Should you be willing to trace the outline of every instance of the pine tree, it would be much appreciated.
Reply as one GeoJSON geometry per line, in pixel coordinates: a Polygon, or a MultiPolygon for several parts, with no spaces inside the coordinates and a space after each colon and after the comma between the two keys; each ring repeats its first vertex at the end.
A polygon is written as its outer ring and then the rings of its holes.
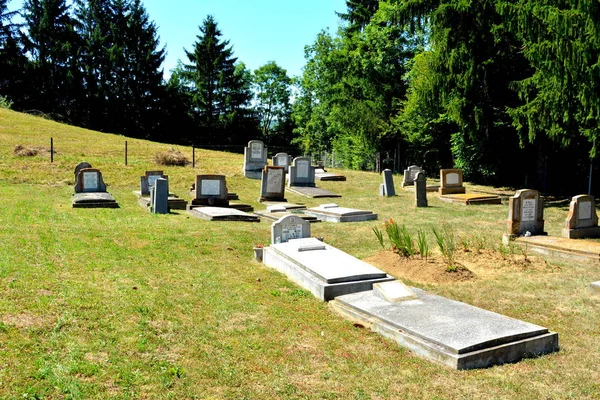
{"type": "Polygon", "coordinates": [[[206,143],[227,141],[232,142],[235,138],[232,128],[239,123],[239,119],[245,117],[244,110],[250,99],[250,93],[246,89],[248,83],[244,83],[244,74],[236,71],[236,64],[237,58],[233,57],[233,51],[228,42],[221,39],[222,35],[213,17],[209,15],[199,28],[200,32],[194,45],[193,51],[185,51],[190,63],[185,66],[185,77],[190,89],[194,111],[198,124],[206,132],[208,137],[198,138],[196,143],[202,142],[206,143]]]}
{"type": "Polygon", "coordinates": [[[0,96],[4,96],[13,104],[13,108],[20,109],[26,101],[27,97],[25,74],[27,67],[27,60],[24,54],[18,38],[18,27],[12,22],[12,18],[18,13],[15,11],[8,11],[7,4],[8,0],[0,0],[0,96]]]}

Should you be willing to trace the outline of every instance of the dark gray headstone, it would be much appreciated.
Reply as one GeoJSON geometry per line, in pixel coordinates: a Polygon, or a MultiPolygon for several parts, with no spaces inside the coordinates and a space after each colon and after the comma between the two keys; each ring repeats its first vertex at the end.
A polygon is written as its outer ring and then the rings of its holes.
{"type": "Polygon", "coordinates": [[[415,207],[428,207],[427,194],[427,186],[425,174],[424,172],[418,172],[414,181],[415,189],[415,207]]]}
{"type": "Polygon", "coordinates": [[[310,157],[297,157],[293,160],[293,164],[289,168],[289,179],[288,186],[315,186],[315,168],[311,165],[311,161],[310,157]]]}
{"type": "Polygon", "coordinates": [[[311,233],[310,223],[300,217],[291,215],[287,215],[272,224],[271,229],[271,243],[274,244],[287,242],[291,239],[308,238],[310,237],[311,233]]]}
{"type": "Polygon", "coordinates": [[[75,179],[76,180],[77,180],[79,173],[80,170],[86,168],[92,168],[92,165],[87,162],[81,162],[77,164],[74,171],[75,179]]]}
{"type": "Polygon", "coordinates": [[[75,187],[74,186],[75,193],[85,193],[102,192],[106,192],[106,186],[103,180],[102,174],[98,169],[90,168],[83,168],[79,170],[76,180],[75,187]]]}
{"type": "Polygon", "coordinates": [[[156,179],[152,188],[152,213],[159,214],[169,214],[168,201],[168,197],[169,191],[168,184],[168,180],[163,178],[156,179]]]}
{"type": "Polygon", "coordinates": [[[390,197],[395,196],[395,189],[393,179],[393,172],[389,169],[385,169],[383,172],[383,183],[380,190],[380,195],[383,196],[390,197]]]}

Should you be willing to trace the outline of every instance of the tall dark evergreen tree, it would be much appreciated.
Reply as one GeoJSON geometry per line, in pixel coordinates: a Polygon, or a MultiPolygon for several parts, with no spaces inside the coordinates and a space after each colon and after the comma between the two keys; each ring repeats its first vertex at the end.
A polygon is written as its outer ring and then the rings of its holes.
{"type": "Polygon", "coordinates": [[[27,95],[26,91],[25,76],[27,65],[27,60],[23,53],[18,36],[18,27],[12,22],[12,18],[18,13],[15,11],[9,11],[7,7],[8,0],[0,0],[0,96],[4,96],[12,103],[15,109],[19,109],[26,101],[27,95]]]}
{"type": "Polygon", "coordinates": [[[234,142],[236,138],[232,128],[240,123],[239,119],[245,116],[243,111],[250,101],[251,96],[246,87],[250,84],[244,81],[244,73],[236,70],[236,59],[233,55],[233,51],[227,40],[223,41],[221,31],[217,28],[217,23],[210,14],[199,28],[200,32],[194,45],[193,51],[185,51],[190,63],[185,66],[185,78],[190,88],[190,93],[192,98],[193,112],[199,125],[203,128],[203,136],[196,138],[196,143],[234,142]]]}
{"type": "Polygon", "coordinates": [[[24,4],[24,15],[27,32],[24,38],[25,48],[32,62],[31,80],[36,92],[34,107],[46,113],[52,113],[58,118],[63,118],[70,121],[78,121],[77,109],[81,94],[81,78],[78,68],[77,51],[79,47],[79,37],[75,31],[75,23],[69,12],[69,8],[65,0],[27,0],[24,4]]]}

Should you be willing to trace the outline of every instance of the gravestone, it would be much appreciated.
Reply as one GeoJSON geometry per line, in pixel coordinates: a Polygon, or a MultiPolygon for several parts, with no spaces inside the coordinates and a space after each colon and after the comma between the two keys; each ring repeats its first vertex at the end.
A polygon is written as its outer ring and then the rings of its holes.
{"type": "Polygon", "coordinates": [[[76,193],[93,193],[106,192],[106,186],[103,180],[101,172],[97,169],[91,168],[83,168],[79,170],[74,189],[76,193]]]}
{"type": "Polygon", "coordinates": [[[271,225],[271,243],[274,244],[287,242],[291,239],[309,238],[311,235],[311,228],[309,222],[300,217],[291,215],[282,217],[271,225]]]}
{"type": "Polygon", "coordinates": [[[290,158],[288,154],[283,152],[280,152],[275,155],[272,160],[273,162],[273,166],[285,167],[286,173],[289,169],[290,163],[290,158]]]}
{"type": "Polygon", "coordinates": [[[286,201],[284,197],[285,189],[285,174],[286,176],[285,168],[281,166],[265,166],[262,173],[261,190],[261,195],[258,202],[267,201],[286,201]]]}
{"type": "Polygon", "coordinates": [[[225,207],[229,206],[228,196],[225,177],[224,175],[197,175],[195,185],[195,198],[191,201],[192,206],[216,206],[225,207]]]}
{"type": "MultiPolygon", "coordinates": [[[[389,281],[395,280],[383,271],[315,238],[291,239],[286,242],[282,242],[280,237],[280,243],[273,243],[269,246],[264,248],[263,255],[264,264],[285,274],[288,278],[307,290],[321,300],[328,301],[339,295],[372,289],[374,283],[389,281]]],[[[297,225],[299,218],[287,228],[288,236],[305,236],[304,229],[301,233],[297,225]]]]}
{"type": "Polygon", "coordinates": [[[164,178],[159,178],[153,181],[152,188],[152,194],[151,209],[152,213],[159,214],[169,214],[168,199],[169,195],[168,180],[164,178]]]}
{"type": "Polygon", "coordinates": [[[383,182],[380,186],[380,191],[379,195],[381,196],[390,197],[395,196],[395,189],[393,179],[393,172],[389,169],[385,169],[383,172],[383,182]]]}
{"type": "Polygon", "coordinates": [[[106,186],[101,173],[98,169],[90,168],[86,168],[80,163],[76,169],[78,172],[74,188],[75,192],[72,203],[73,208],[119,208],[118,204],[111,194],[107,193],[106,186]]]}
{"type": "Polygon", "coordinates": [[[467,192],[463,186],[463,174],[461,169],[440,169],[440,184],[439,193],[440,195],[453,194],[461,194],[467,192]]]}
{"type": "Polygon", "coordinates": [[[150,196],[151,189],[154,185],[155,181],[159,178],[168,179],[168,176],[164,175],[162,171],[146,171],[144,175],[140,177],[140,196],[150,196]]]}
{"type": "Polygon", "coordinates": [[[422,172],[420,173],[424,173],[424,172],[422,168],[415,165],[411,165],[406,169],[404,171],[403,178],[402,187],[410,186],[414,185],[414,182],[416,178],[417,173],[422,172]]]}
{"type": "Polygon", "coordinates": [[[311,159],[308,157],[297,157],[293,159],[293,163],[289,168],[289,174],[288,187],[296,186],[315,187],[315,170],[311,163],[311,159]]]}
{"type": "Polygon", "coordinates": [[[80,170],[86,168],[93,168],[92,165],[87,162],[81,162],[77,164],[74,171],[74,177],[76,182],[79,174],[79,172],[80,170]]]}
{"type": "Polygon", "coordinates": [[[415,193],[415,207],[428,207],[427,194],[427,187],[425,173],[423,172],[418,172],[414,181],[415,187],[416,188],[415,193]]]}
{"type": "Polygon", "coordinates": [[[246,148],[244,148],[244,165],[243,170],[246,177],[253,179],[260,179],[261,177],[262,170],[267,164],[267,148],[261,140],[250,140],[246,148]]]}
{"type": "Polygon", "coordinates": [[[600,237],[600,227],[598,227],[598,219],[595,207],[595,198],[590,195],[579,195],[573,197],[571,202],[568,216],[565,223],[565,227],[562,232],[563,236],[571,239],[580,238],[593,238],[600,237]]]}
{"type": "Polygon", "coordinates": [[[543,206],[543,199],[536,190],[523,189],[517,191],[515,195],[509,199],[509,211],[507,224],[508,228],[508,234],[512,237],[526,235],[528,231],[530,236],[539,235],[547,235],[544,231],[543,206]]]}
{"type": "Polygon", "coordinates": [[[378,215],[370,211],[341,207],[334,203],[324,204],[317,207],[310,208],[306,210],[307,214],[315,216],[321,221],[338,223],[341,222],[359,222],[378,219],[378,215]]]}

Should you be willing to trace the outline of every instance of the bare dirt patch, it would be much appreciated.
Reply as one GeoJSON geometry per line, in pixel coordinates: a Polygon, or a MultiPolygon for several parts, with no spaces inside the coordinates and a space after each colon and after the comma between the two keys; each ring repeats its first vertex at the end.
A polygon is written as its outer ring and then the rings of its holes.
{"type": "Polygon", "coordinates": [[[539,257],[519,255],[515,254],[505,255],[493,250],[482,250],[478,252],[470,251],[461,251],[457,253],[453,268],[449,268],[448,264],[440,255],[432,255],[425,260],[418,256],[414,258],[406,258],[389,250],[383,250],[373,256],[367,258],[363,261],[374,265],[391,275],[400,279],[407,279],[415,282],[426,283],[448,283],[472,281],[478,279],[487,279],[510,270],[525,270],[532,269],[539,270],[546,269],[547,265],[544,259],[539,257]]]}

